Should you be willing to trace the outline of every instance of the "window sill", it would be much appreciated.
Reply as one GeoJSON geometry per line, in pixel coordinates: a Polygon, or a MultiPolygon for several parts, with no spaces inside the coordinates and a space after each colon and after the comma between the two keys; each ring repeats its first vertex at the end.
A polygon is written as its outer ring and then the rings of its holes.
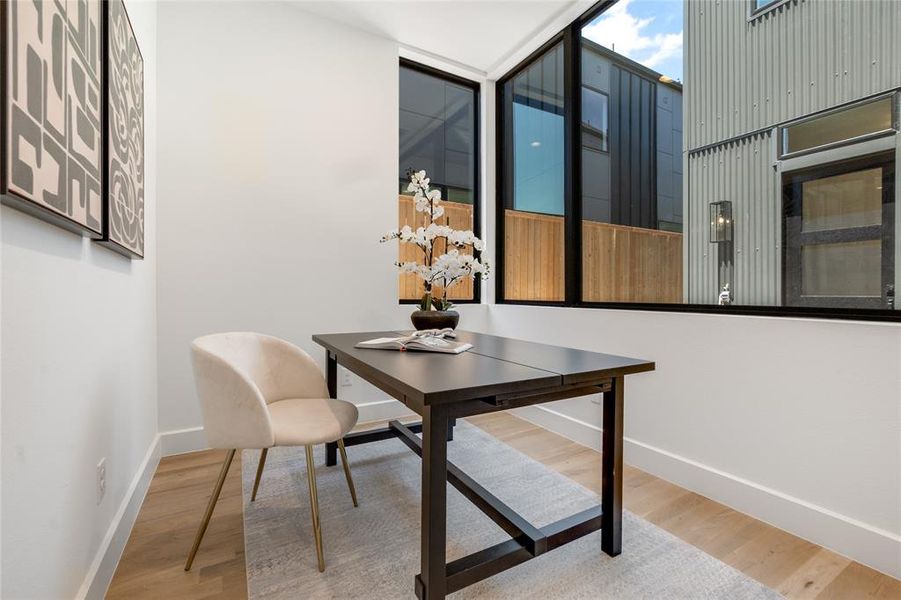
{"type": "Polygon", "coordinates": [[[901,323],[901,310],[861,309],[826,309],[820,308],[735,305],[726,306],[698,304],[609,303],[601,302],[583,302],[572,304],[556,302],[510,301],[498,300],[497,304],[569,308],[620,310],[658,312],[695,313],[721,315],[752,316],[821,319],[876,322],[901,323]]]}
{"type": "MultiPolygon", "coordinates": [[[[481,304],[480,300],[473,299],[469,300],[450,300],[455,306],[458,305],[481,304]]],[[[417,299],[398,299],[398,305],[418,305],[421,301],[417,299]]]]}

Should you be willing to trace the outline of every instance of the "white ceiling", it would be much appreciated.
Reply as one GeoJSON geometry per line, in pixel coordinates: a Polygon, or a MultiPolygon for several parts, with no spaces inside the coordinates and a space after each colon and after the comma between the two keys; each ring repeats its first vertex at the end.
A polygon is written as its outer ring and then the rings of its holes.
{"type": "Polygon", "coordinates": [[[566,12],[571,12],[575,5],[584,4],[584,0],[377,0],[294,0],[302,9],[365,31],[395,40],[412,49],[424,51],[486,73],[490,72],[522,46],[530,41],[556,19],[566,12]]]}

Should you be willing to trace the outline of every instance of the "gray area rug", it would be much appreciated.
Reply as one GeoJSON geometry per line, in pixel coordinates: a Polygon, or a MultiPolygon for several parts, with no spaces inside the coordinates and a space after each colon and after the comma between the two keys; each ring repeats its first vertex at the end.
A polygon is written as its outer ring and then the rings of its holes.
{"type": "MultiPolygon", "coordinates": [[[[372,599],[413,598],[414,575],[419,572],[419,541],[420,459],[397,439],[347,448],[360,504],[353,508],[340,463],[337,467],[324,467],[324,448],[317,448],[317,476],[326,566],[325,573],[318,573],[312,530],[303,448],[272,448],[256,501],[249,502],[259,451],[247,450],[243,453],[244,528],[249,597],[253,599],[308,598],[372,599]]],[[[452,595],[456,598],[613,599],[762,599],[781,598],[777,593],[648,522],[625,511],[623,527],[623,553],[614,559],[601,552],[599,531],[452,595]]],[[[564,476],[549,469],[468,423],[459,422],[449,452],[450,460],[539,527],[599,503],[597,495],[564,476]]],[[[448,561],[510,538],[448,484],[448,561]]]]}

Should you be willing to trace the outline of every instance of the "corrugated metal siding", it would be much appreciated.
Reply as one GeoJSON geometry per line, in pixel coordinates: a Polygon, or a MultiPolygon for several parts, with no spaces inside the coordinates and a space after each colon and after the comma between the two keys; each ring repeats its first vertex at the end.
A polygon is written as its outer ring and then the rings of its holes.
{"type": "Polygon", "coordinates": [[[717,271],[717,246],[709,242],[708,206],[710,202],[729,200],[733,202],[734,232],[734,303],[746,305],[772,305],[780,303],[781,219],[781,205],[771,160],[772,136],[767,132],[693,154],[688,158],[689,204],[688,209],[689,301],[693,303],[716,303],[718,294],[717,271]]]}
{"type": "Polygon", "coordinates": [[[685,3],[686,150],[690,150],[757,130],[870,95],[901,86],[901,69],[897,63],[901,53],[901,0],[792,0],[752,20],[748,20],[749,2],[745,0],[693,0],[685,3]]]}

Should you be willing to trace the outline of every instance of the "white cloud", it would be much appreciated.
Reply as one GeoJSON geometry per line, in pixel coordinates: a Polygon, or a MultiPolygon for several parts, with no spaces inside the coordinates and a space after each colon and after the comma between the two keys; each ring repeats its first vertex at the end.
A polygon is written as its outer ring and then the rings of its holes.
{"type": "Polygon", "coordinates": [[[655,17],[639,18],[628,11],[632,0],[620,0],[598,19],[584,28],[582,33],[587,38],[628,57],[650,68],[655,68],[671,57],[682,55],[683,32],[667,33],[645,34],[644,30],[653,23],[655,17]]]}
{"type": "Polygon", "coordinates": [[[675,56],[681,56],[683,43],[683,32],[669,34],[659,34],[654,37],[655,44],[657,44],[657,49],[649,56],[641,62],[645,65],[651,68],[655,68],[668,59],[675,56]]]}

